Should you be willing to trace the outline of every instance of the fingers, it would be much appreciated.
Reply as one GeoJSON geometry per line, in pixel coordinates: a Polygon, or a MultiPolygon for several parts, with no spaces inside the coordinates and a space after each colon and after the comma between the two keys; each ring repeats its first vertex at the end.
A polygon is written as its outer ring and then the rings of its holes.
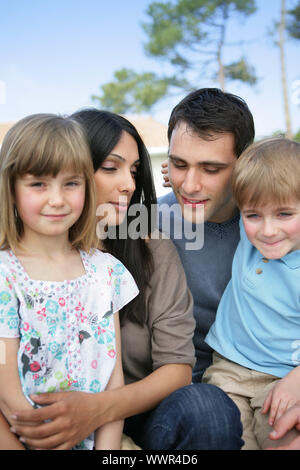
{"type": "Polygon", "coordinates": [[[63,421],[58,429],[58,422],[51,422],[44,423],[38,426],[29,426],[14,424],[14,427],[10,429],[19,436],[19,440],[29,448],[38,449],[56,449],[58,445],[60,449],[67,449],[71,448],[75,444],[69,444],[66,442],[71,433],[70,432],[66,438],[66,434],[65,436],[63,421]],[[60,444],[63,442],[65,444],[60,444]]]}
{"type": "Polygon", "coordinates": [[[167,171],[168,165],[168,159],[164,160],[161,164],[161,170],[163,174],[164,170],[167,174],[168,169],[167,171]]]}
{"type": "Polygon", "coordinates": [[[272,389],[268,394],[265,400],[261,411],[263,415],[264,414],[267,413],[271,405],[272,401],[272,389]]]}
{"type": "Polygon", "coordinates": [[[40,439],[26,438],[20,437],[20,441],[25,444],[27,449],[28,448],[34,450],[67,450],[71,449],[72,445],[67,445],[66,443],[62,445],[59,444],[62,440],[62,439],[60,435],[55,435],[44,439],[40,439]]]}
{"type": "Polygon", "coordinates": [[[53,429],[55,425],[55,430],[57,425],[58,424],[52,422],[44,423],[43,423],[39,425],[31,426],[21,424],[21,425],[16,422],[12,425],[11,431],[16,433],[17,435],[28,438],[43,438],[49,436],[50,436],[55,432],[53,429]]]}
{"type": "Polygon", "coordinates": [[[289,444],[282,446],[272,448],[268,448],[265,450],[300,450],[300,436],[295,439],[289,444]]]}
{"type": "Polygon", "coordinates": [[[271,427],[274,423],[277,419],[279,419],[281,415],[285,412],[287,407],[287,403],[282,401],[283,400],[279,400],[272,403],[271,407],[268,421],[271,427]]]}
{"type": "Polygon", "coordinates": [[[274,430],[270,434],[270,438],[275,440],[280,438],[284,436],[287,432],[294,427],[298,428],[300,424],[300,406],[295,405],[287,410],[274,424],[274,430]]]}
{"type": "Polygon", "coordinates": [[[59,400],[59,393],[53,394],[47,393],[40,395],[32,395],[31,397],[36,404],[45,405],[49,405],[41,408],[28,410],[22,410],[14,412],[11,418],[15,424],[16,422],[24,424],[29,422],[33,424],[42,422],[47,420],[52,419],[57,416],[57,411],[55,407],[50,404],[54,403],[59,400]]]}
{"type": "Polygon", "coordinates": [[[36,403],[42,405],[48,405],[56,402],[62,400],[60,399],[66,395],[66,392],[60,393],[62,392],[57,392],[55,393],[44,393],[36,395],[30,395],[30,398],[36,403]]]}

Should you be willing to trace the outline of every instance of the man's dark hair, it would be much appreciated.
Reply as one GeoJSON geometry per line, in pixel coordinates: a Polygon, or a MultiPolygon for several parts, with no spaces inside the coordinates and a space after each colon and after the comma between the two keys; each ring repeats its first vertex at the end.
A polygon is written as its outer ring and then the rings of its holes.
{"type": "Polygon", "coordinates": [[[214,134],[221,133],[232,133],[234,136],[234,150],[237,157],[253,142],[255,133],[253,117],[245,101],[239,97],[216,88],[203,88],[190,93],[181,101],[176,105],[171,114],[168,126],[168,138],[170,143],[171,136],[174,129],[178,123],[184,122],[197,134],[202,138],[208,140],[213,139],[214,134]]]}

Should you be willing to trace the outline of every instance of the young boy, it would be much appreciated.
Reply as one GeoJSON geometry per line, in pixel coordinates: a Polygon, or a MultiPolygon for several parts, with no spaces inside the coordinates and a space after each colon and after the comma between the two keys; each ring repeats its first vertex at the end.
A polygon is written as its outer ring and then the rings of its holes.
{"type": "MultiPolygon", "coordinates": [[[[300,403],[300,346],[300,144],[280,137],[255,143],[246,150],[237,162],[233,174],[233,194],[242,215],[240,224],[241,238],[233,260],[232,277],[222,297],[215,321],[206,337],[206,342],[215,350],[213,363],[204,374],[203,381],[219,386],[232,398],[240,409],[244,432],[245,449],[256,449],[282,445],[283,441],[271,441],[268,437],[274,422],[288,409],[296,403],[300,403]]],[[[285,443],[299,437],[299,431],[295,428],[285,436],[285,443]]]]}

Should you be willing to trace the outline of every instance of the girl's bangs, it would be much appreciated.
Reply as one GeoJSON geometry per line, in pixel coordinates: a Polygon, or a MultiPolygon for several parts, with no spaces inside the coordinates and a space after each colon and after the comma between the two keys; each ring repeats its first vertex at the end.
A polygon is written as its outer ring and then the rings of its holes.
{"type": "Polygon", "coordinates": [[[39,145],[30,148],[30,146],[23,146],[20,150],[22,153],[22,158],[16,158],[13,172],[15,176],[29,173],[37,176],[50,175],[55,177],[62,170],[70,168],[77,174],[86,173],[87,169],[86,159],[87,160],[88,147],[87,149],[78,138],[71,144],[63,139],[47,139],[39,145]]]}

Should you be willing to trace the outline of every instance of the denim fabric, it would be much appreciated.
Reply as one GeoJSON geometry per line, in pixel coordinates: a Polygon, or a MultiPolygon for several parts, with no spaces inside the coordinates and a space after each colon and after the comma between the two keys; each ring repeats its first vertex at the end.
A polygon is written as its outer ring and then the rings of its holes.
{"type": "Polygon", "coordinates": [[[198,383],[186,386],[174,392],[165,399],[154,409],[149,412],[125,419],[124,432],[131,437],[138,445],[147,450],[238,450],[243,446],[242,433],[239,410],[230,398],[219,388],[208,384],[198,383]]]}

